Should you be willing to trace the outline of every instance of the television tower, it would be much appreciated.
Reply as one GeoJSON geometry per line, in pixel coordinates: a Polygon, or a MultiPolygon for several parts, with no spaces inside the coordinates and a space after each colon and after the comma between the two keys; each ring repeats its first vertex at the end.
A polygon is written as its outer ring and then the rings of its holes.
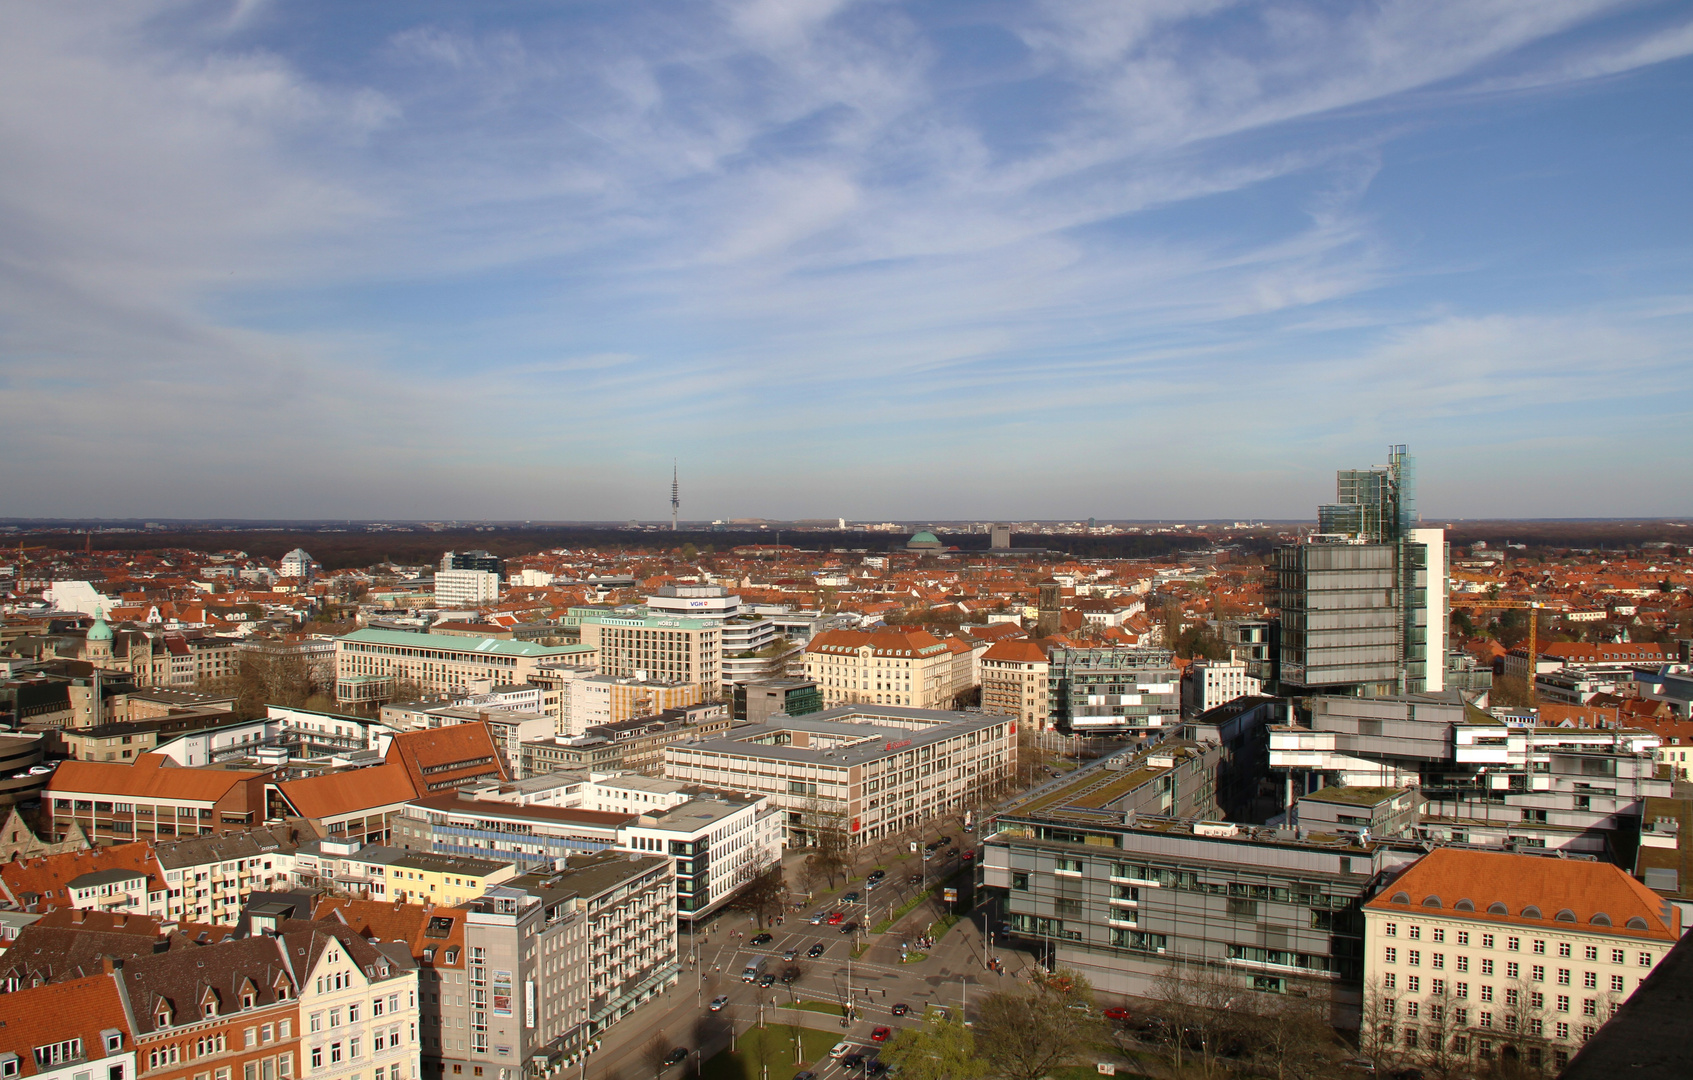
{"type": "Polygon", "coordinates": [[[677,531],[678,525],[677,521],[679,505],[679,487],[677,465],[673,460],[673,478],[671,503],[672,507],[672,532],[677,531]]]}

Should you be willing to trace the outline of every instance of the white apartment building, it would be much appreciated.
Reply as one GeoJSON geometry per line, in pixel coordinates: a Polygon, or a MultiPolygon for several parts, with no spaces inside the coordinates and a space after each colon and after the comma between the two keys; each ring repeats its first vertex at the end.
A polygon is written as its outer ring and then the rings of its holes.
{"type": "Polygon", "coordinates": [[[248,893],[291,888],[297,843],[290,835],[293,830],[283,825],[154,843],[153,853],[167,888],[165,915],[186,921],[234,925],[248,893]]]}
{"type": "Polygon", "coordinates": [[[1190,715],[1197,715],[1241,697],[1258,695],[1262,689],[1261,681],[1249,675],[1246,661],[1233,656],[1228,660],[1196,659],[1190,667],[1188,677],[1184,684],[1184,710],[1190,715]]]}
{"type": "Polygon", "coordinates": [[[420,1075],[418,972],[403,942],[391,953],[345,929],[333,932],[321,930],[288,932],[279,939],[287,945],[299,977],[299,1014],[302,1031],[298,1080],[351,1080],[369,1075],[373,1080],[416,1080],[420,1075]]]}
{"type": "Polygon", "coordinates": [[[1008,784],[1016,769],[1016,721],[1011,717],[893,707],[858,706],[830,709],[800,717],[738,727],[718,737],[664,747],[664,776],[708,788],[764,795],[783,813],[786,844],[808,847],[812,831],[838,821],[856,844],[916,826],[938,815],[975,806],[1008,784]]]}
{"type": "Polygon", "coordinates": [[[1419,860],[1365,905],[1365,997],[1361,1037],[1365,1045],[1388,1050],[1412,1063],[1436,1058],[1472,1060],[1482,1069],[1517,1060],[1534,1069],[1559,1069],[1639,985],[1677,940],[1676,930],[1665,923],[1663,899],[1611,863],[1441,847],[1419,860]]]}
{"type": "Polygon", "coordinates": [[[434,581],[434,594],[437,607],[476,607],[497,602],[500,595],[500,575],[492,571],[480,570],[441,570],[436,573],[434,581]]]}
{"type": "Polygon", "coordinates": [[[763,871],[780,864],[781,850],[779,817],[764,797],[724,794],[698,796],[671,807],[646,811],[619,831],[620,846],[637,852],[671,855],[675,865],[677,917],[686,920],[698,919],[721,908],[739,887],[763,871]]]}

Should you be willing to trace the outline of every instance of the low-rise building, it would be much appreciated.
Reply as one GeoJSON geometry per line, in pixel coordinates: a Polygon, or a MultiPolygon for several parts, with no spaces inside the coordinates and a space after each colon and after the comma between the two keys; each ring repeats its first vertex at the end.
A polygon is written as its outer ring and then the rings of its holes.
{"type": "Polygon", "coordinates": [[[847,705],[895,705],[927,710],[950,708],[954,697],[954,657],[947,645],[926,631],[887,629],[870,631],[825,630],[812,638],[805,648],[805,675],[817,685],[826,709],[847,705]]]}
{"type": "Polygon", "coordinates": [[[456,692],[483,681],[493,685],[531,683],[544,665],[559,662],[568,664],[571,658],[593,648],[586,645],[546,646],[532,642],[371,629],[361,629],[336,640],[337,702],[348,704],[378,704],[393,699],[398,685],[413,688],[413,695],[456,692]]]}
{"type": "Polygon", "coordinates": [[[265,787],[270,773],[219,769],[184,769],[161,755],[140,755],[134,763],[66,761],[54,773],[43,798],[44,826],[60,841],[75,823],[93,843],[117,843],[244,831],[265,820],[265,787]]]}
{"type": "Polygon", "coordinates": [[[9,986],[3,999],[4,1035],[0,1042],[0,1076],[22,1080],[85,1080],[96,1072],[106,1080],[133,1080],[138,1075],[134,1039],[129,1019],[122,971],[109,971],[37,986],[9,986]]]}
{"type": "Polygon", "coordinates": [[[1263,683],[1250,675],[1248,663],[1245,659],[1232,657],[1228,660],[1197,659],[1190,665],[1182,685],[1184,711],[1192,716],[1220,706],[1239,697],[1259,695],[1263,683]]]}
{"type": "Polygon", "coordinates": [[[1483,1069],[1518,1060],[1535,1069],[1560,1068],[1645,978],[1678,939],[1676,929],[1665,921],[1662,899],[1616,866],[1603,862],[1442,847],[1428,854],[1386,886],[1364,906],[1368,974],[1361,1036],[1368,1042],[1396,1047],[1414,1059],[1430,1053],[1473,1062],[1483,1069]]]}

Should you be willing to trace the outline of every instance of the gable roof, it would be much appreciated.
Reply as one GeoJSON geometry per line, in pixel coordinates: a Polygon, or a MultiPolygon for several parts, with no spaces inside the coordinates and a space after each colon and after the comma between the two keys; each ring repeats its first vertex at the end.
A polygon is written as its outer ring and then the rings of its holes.
{"type": "Polygon", "coordinates": [[[463,945],[466,908],[439,908],[401,903],[326,897],[319,901],[312,916],[319,921],[338,918],[360,935],[374,942],[397,942],[405,944],[414,958],[422,962],[426,950],[433,950],[428,967],[461,967],[463,963],[463,945]],[[458,950],[452,963],[447,963],[445,950],[450,947],[458,950]]]}
{"type": "Polygon", "coordinates": [[[124,870],[147,874],[149,892],[163,887],[156,875],[157,867],[150,845],[143,841],[103,848],[44,856],[0,864],[0,885],[11,902],[20,906],[38,903],[43,911],[70,904],[69,883],[89,873],[102,870],[124,870]],[[27,900],[29,894],[40,898],[35,901],[27,900]]]}
{"type": "Polygon", "coordinates": [[[1669,925],[1670,907],[1665,901],[1614,864],[1509,853],[1439,848],[1423,857],[1365,906],[1372,910],[1462,918],[1544,930],[1579,930],[1674,942],[1678,933],[1669,925]],[[1457,907],[1465,899],[1474,907],[1473,911],[1457,907]],[[1609,920],[1608,925],[1594,922],[1597,915],[1609,920]],[[1494,904],[1503,904],[1503,912],[1489,910],[1494,904]]]}
{"type": "Polygon", "coordinates": [[[490,728],[484,720],[436,728],[400,733],[393,737],[384,760],[403,766],[417,794],[441,791],[475,779],[493,778],[510,780],[504,760],[494,742],[490,728]]]}
{"type": "Polygon", "coordinates": [[[61,1070],[62,1065],[37,1066],[33,1049],[80,1037],[88,1061],[97,1061],[106,1054],[101,1032],[115,1030],[124,1033],[124,1050],[132,1049],[130,1027],[115,974],[102,973],[63,982],[20,989],[0,996],[0,1026],[4,1031],[4,1048],[19,1055],[20,1076],[27,1077],[61,1070]]]}
{"type": "Polygon", "coordinates": [[[56,769],[47,787],[48,794],[88,792],[127,797],[181,801],[218,802],[244,781],[265,777],[268,773],[231,770],[175,768],[172,760],[160,754],[143,754],[131,764],[66,760],[56,769]]]}
{"type": "Polygon", "coordinates": [[[1018,663],[1048,663],[1048,658],[1044,650],[1033,640],[1025,639],[1008,639],[996,642],[983,654],[982,659],[1018,663]]]}
{"type": "Polygon", "coordinates": [[[138,1037],[160,1029],[161,1004],[169,1009],[172,1028],[202,1019],[201,1007],[209,991],[218,1003],[219,1014],[233,1013],[238,1008],[242,989],[251,982],[257,1007],[278,1002],[278,984],[287,986],[291,998],[302,975],[284,954],[280,940],[266,935],[220,942],[196,948],[176,948],[127,960],[121,973],[130,1002],[138,1037]]]}
{"type": "Polygon", "coordinates": [[[411,778],[404,766],[395,761],[379,766],[321,774],[278,784],[277,788],[302,818],[318,820],[406,802],[418,795],[411,778]]]}

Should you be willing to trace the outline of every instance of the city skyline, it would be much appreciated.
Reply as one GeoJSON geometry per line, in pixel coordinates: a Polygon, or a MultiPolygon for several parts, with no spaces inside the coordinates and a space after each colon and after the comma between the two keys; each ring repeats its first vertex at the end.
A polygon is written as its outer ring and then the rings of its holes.
{"type": "Polygon", "coordinates": [[[830,0],[683,6],[418,5],[352,12],[330,4],[155,2],[110,9],[18,6],[0,48],[0,215],[9,241],[0,263],[0,517],[662,521],[677,468],[681,520],[1301,520],[1332,495],[1334,469],[1382,464],[1389,443],[1411,444],[1425,519],[1693,517],[1690,158],[1693,22],[1673,3],[1387,3],[1340,13],[1319,4],[872,4],[830,0]]]}

